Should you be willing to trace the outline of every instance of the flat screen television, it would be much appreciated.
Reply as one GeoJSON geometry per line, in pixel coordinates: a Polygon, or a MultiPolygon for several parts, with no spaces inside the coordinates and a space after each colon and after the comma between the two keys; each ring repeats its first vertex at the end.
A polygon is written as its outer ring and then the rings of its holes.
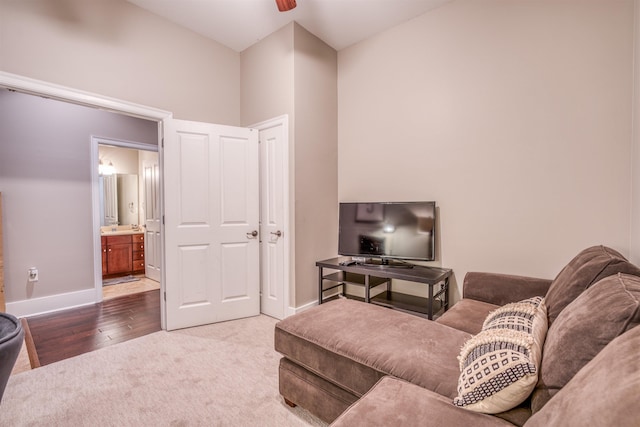
{"type": "Polygon", "coordinates": [[[389,260],[410,260],[431,261],[435,260],[435,238],[436,204],[433,200],[422,202],[387,202],[357,203],[353,202],[339,203],[339,240],[338,251],[340,255],[367,259],[367,263],[372,260],[378,264],[389,264],[389,260]]]}

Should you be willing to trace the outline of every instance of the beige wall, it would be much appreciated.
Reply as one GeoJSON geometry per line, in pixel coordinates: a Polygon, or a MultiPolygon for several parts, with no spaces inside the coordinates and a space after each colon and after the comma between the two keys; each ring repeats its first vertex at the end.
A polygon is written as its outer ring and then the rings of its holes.
{"type": "Polygon", "coordinates": [[[112,163],[116,173],[125,174],[139,174],[139,151],[136,149],[99,145],[98,152],[99,159],[106,165],[112,163]]]}
{"type": "Polygon", "coordinates": [[[337,243],[337,55],[336,51],[298,25],[291,23],[241,53],[242,108],[241,123],[246,126],[285,114],[289,115],[289,170],[291,235],[295,236],[291,244],[291,285],[289,306],[298,307],[317,300],[317,274],[314,263],[319,259],[335,256],[337,243]]]}
{"type": "MultiPolygon", "coordinates": [[[[294,135],[295,123],[293,73],[294,50],[293,41],[293,24],[289,24],[248,48],[241,53],[241,126],[248,126],[283,115],[288,115],[289,133],[289,200],[295,200],[295,142],[294,135]]],[[[290,255],[289,274],[291,278],[288,306],[295,300],[295,274],[296,268],[295,239],[290,239],[290,255]]],[[[295,209],[291,209],[289,215],[290,220],[289,229],[290,236],[295,236],[295,209]]]]}
{"type": "Polygon", "coordinates": [[[629,254],[631,174],[630,166],[633,16],[633,1],[562,1],[458,0],[342,51],[338,54],[339,132],[339,196],[341,201],[391,200],[437,200],[440,210],[439,264],[454,269],[459,293],[465,272],[473,270],[495,271],[553,278],[563,265],[583,247],[602,243],[629,254]]]}
{"type": "Polygon", "coordinates": [[[240,125],[240,95],[239,53],[167,21],[123,0],[28,0],[0,0],[0,70],[173,112],[176,118],[234,125],[240,125]]]}
{"type": "Polygon", "coordinates": [[[295,306],[299,307],[318,299],[316,261],[336,256],[337,252],[338,209],[337,156],[337,52],[299,25],[296,25],[294,42],[295,50],[295,145],[296,179],[295,191],[296,211],[296,282],[295,306]]]}
{"type": "MultiPolygon", "coordinates": [[[[293,66],[294,54],[293,34],[294,24],[289,24],[248,48],[240,54],[241,62],[240,72],[241,80],[241,126],[247,126],[282,115],[288,114],[291,122],[294,122],[294,70],[293,66]]],[[[289,125],[294,128],[294,123],[289,125]]]]}

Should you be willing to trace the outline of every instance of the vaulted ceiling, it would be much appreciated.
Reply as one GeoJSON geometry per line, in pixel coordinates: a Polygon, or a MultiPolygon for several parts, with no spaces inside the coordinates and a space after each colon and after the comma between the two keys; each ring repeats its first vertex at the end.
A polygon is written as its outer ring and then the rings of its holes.
{"type": "Polygon", "coordinates": [[[297,7],[287,12],[279,12],[275,0],[128,0],[129,2],[220,43],[238,52],[242,51],[292,21],[297,22],[336,50],[342,49],[403,22],[411,19],[452,0],[296,0],[297,7]]]}

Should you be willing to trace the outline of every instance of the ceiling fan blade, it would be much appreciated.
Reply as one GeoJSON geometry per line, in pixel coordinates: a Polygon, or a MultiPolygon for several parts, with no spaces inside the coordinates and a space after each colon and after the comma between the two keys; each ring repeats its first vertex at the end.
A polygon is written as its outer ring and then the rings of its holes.
{"type": "Polygon", "coordinates": [[[280,12],[285,12],[295,8],[297,6],[296,1],[297,0],[276,0],[276,3],[280,12]]]}

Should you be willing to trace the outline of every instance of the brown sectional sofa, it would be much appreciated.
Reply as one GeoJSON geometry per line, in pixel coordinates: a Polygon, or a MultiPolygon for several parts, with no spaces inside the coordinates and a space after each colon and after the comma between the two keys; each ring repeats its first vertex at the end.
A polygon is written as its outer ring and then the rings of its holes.
{"type": "Polygon", "coordinates": [[[596,245],[581,252],[552,281],[508,275],[470,272],[464,279],[463,298],[435,322],[374,305],[342,298],[313,308],[278,322],[275,331],[275,347],[283,356],[280,363],[280,393],[289,404],[301,406],[320,418],[337,426],[442,425],[512,426],[573,425],[601,425],[640,426],[640,406],[635,402],[640,394],[640,328],[635,328],[640,322],[640,270],[614,250],[596,245]],[[549,327],[544,344],[536,388],[525,402],[508,411],[493,415],[478,413],[452,405],[460,373],[457,357],[463,344],[480,330],[487,314],[505,304],[526,299],[534,296],[544,296],[548,314],[549,327]]]}

